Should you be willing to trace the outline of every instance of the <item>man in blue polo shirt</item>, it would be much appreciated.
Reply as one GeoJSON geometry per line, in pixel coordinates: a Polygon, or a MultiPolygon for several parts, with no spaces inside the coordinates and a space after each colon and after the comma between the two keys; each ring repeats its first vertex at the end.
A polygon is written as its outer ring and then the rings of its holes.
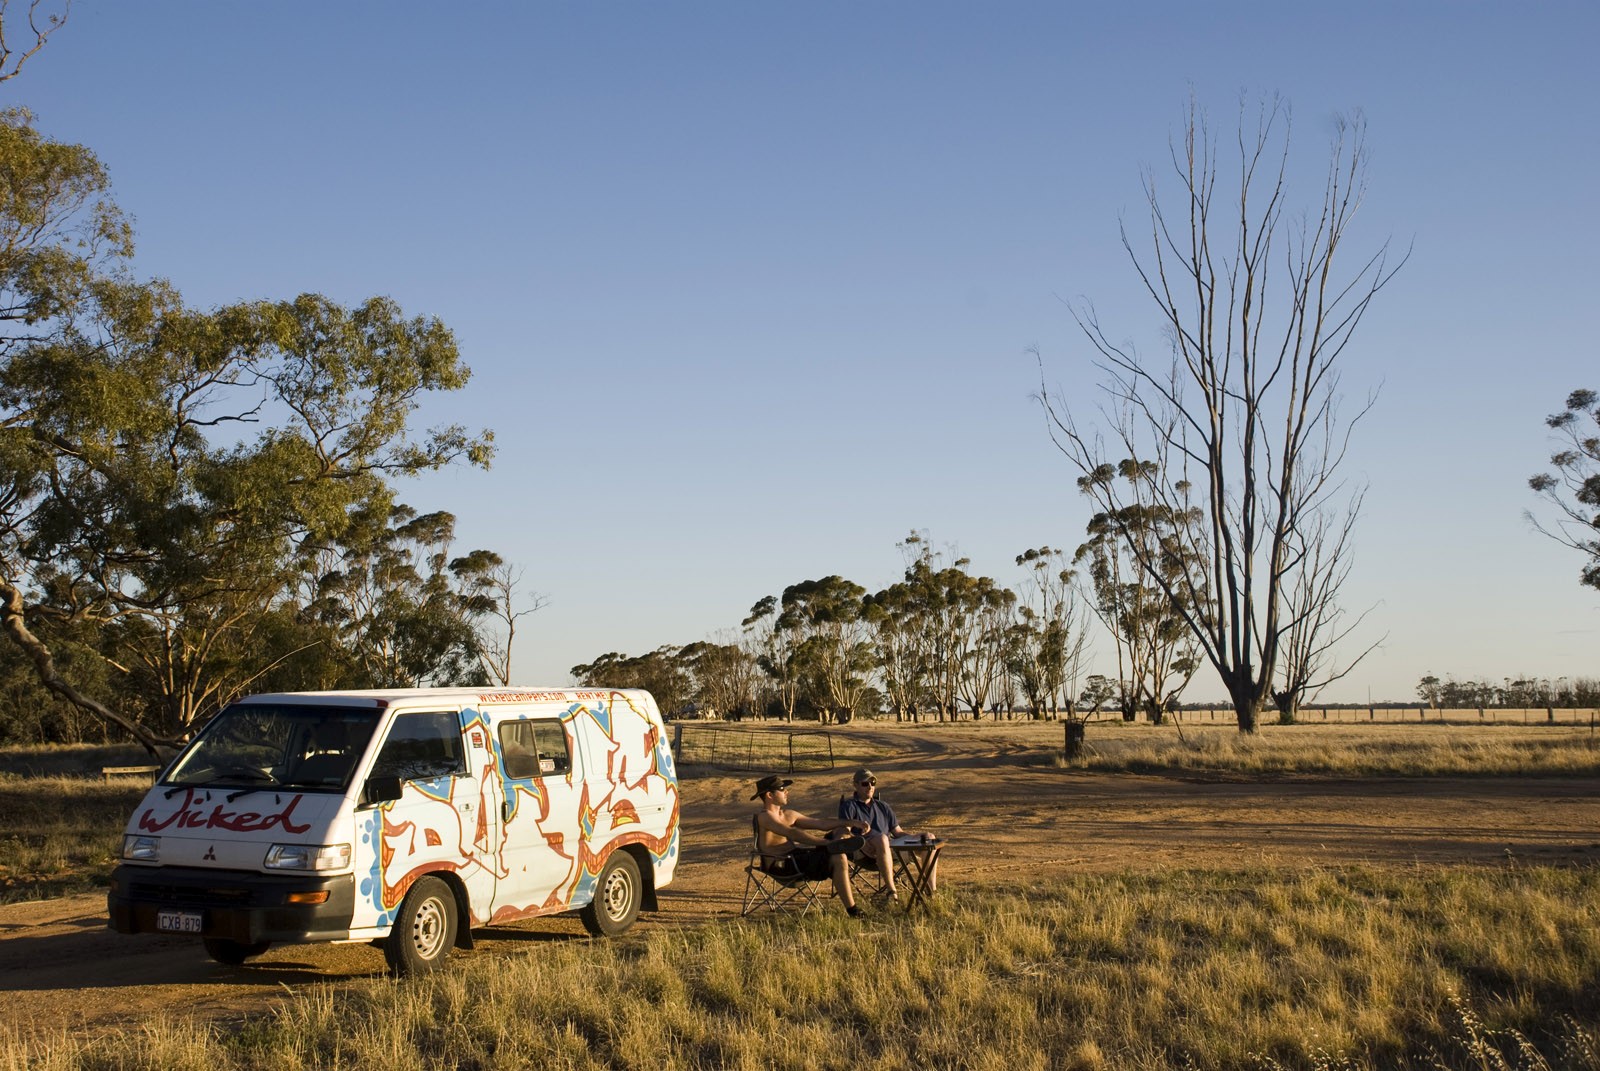
{"type": "MultiPolygon", "coordinates": [[[[877,777],[868,768],[857,769],[853,777],[853,795],[840,799],[839,818],[866,823],[863,852],[874,861],[882,878],[887,897],[899,899],[895,885],[893,854],[890,847],[890,837],[905,835],[891,806],[876,795],[877,777]]],[[[937,886],[937,862],[929,873],[927,893],[933,895],[937,886]]]]}

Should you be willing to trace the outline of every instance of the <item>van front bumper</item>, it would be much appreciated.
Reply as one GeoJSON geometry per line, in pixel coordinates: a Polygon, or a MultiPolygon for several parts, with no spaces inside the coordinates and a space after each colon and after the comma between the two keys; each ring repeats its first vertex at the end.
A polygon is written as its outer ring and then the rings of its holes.
{"type": "Polygon", "coordinates": [[[122,934],[195,932],[160,926],[162,912],[200,918],[198,936],[228,939],[242,943],[335,940],[348,935],[354,911],[354,875],[325,877],[310,875],[271,875],[252,872],[178,867],[143,867],[124,865],[114,869],[108,900],[109,927],[122,934]],[[289,894],[316,894],[327,893],[322,903],[290,902],[289,894]]]}

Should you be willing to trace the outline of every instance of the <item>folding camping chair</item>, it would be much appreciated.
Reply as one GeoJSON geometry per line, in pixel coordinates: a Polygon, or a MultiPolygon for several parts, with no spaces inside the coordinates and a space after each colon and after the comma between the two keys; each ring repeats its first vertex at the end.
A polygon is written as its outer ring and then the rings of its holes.
{"type": "Polygon", "coordinates": [[[819,886],[831,887],[831,878],[812,879],[798,874],[777,874],[767,869],[772,861],[760,854],[759,830],[756,818],[751,816],[752,844],[750,857],[745,869],[747,877],[740,917],[744,917],[762,909],[774,911],[795,911],[803,915],[813,907],[820,905],[821,897],[819,886]]]}
{"type": "MultiPolygon", "coordinates": [[[[877,861],[862,851],[856,851],[847,856],[851,884],[858,900],[868,900],[886,895],[888,886],[878,867],[877,861]]],[[[895,875],[897,886],[905,880],[904,865],[898,857],[891,855],[895,869],[895,875]]],[[[851,796],[841,796],[839,814],[843,817],[843,805],[851,796]]]]}

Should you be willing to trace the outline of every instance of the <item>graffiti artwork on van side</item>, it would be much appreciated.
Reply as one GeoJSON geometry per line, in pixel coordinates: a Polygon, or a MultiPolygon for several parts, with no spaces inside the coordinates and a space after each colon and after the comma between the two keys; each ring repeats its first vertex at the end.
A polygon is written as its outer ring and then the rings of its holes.
{"type": "Polygon", "coordinates": [[[482,713],[465,711],[462,716],[469,775],[406,784],[402,801],[376,809],[361,836],[376,843],[373,873],[361,883],[362,896],[376,913],[375,924],[387,924],[415,878],[429,871],[452,869],[467,887],[474,923],[486,904],[490,922],[561,911],[588,899],[605,857],[624,844],[642,844],[667,878],[677,861],[679,805],[670,751],[658,728],[623,695],[607,693],[603,701],[586,696],[563,711],[558,723],[570,758],[565,769],[506,770],[506,758],[482,713]]]}
{"type": "Polygon", "coordinates": [[[583,742],[591,763],[598,769],[597,757],[604,753],[606,776],[586,783],[578,814],[584,835],[578,846],[579,866],[573,887],[567,891],[567,901],[591,899],[598,874],[610,852],[623,845],[640,844],[649,852],[664,878],[669,878],[676,866],[679,836],[679,801],[671,751],[658,725],[633,706],[627,695],[617,695],[611,703],[582,705],[574,710],[573,730],[583,742]]]}
{"type": "Polygon", "coordinates": [[[500,858],[497,761],[482,714],[469,710],[461,714],[465,772],[404,782],[401,799],[375,809],[359,835],[373,861],[371,873],[360,882],[360,897],[375,914],[372,924],[388,924],[415,878],[430,872],[452,870],[467,889],[472,923],[484,921],[476,909],[489,904],[506,872],[500,858]]]}

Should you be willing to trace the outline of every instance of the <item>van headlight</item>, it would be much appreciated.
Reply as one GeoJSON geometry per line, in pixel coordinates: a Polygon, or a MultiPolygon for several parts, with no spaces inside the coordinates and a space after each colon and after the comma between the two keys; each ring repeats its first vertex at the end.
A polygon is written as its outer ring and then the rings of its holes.
{"type": "Polygon", "coordinates": [[[269,848],[263,864],[266,869],[321,871],[339,870],[348,867],[351,859],[351,846],[347,844],[317,845],[275,844],[269,848]]]}
{"type": "Polygon", "coordinates": [[[121,859],[129,861],[147,863],[158,863],[160,856],[160,837],[128,834],[124,836],[121,851],[121,859]]]}

